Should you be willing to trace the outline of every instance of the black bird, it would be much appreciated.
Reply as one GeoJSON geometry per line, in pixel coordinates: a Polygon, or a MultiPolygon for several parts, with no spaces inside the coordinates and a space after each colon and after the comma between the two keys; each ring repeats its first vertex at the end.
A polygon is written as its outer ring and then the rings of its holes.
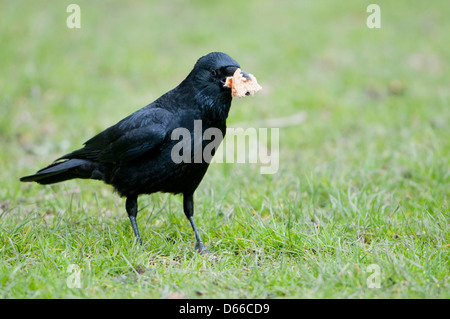
{"type": "MultiPolygon", "coordinates": [[[[22,182],[36,182],[40,184],[51,184],[76,178],[100,180],[113,186],[120,196],[126,197],[126,208],[136,239],[142,244],[136,220],[138,210],[137,199],[140,194],[149,194],[157,192],[164,192],[183,195],[184,213],[190,222],[196,238],[196,249],[200,252],[206,251],[193,219],[194,210],[193,195],[206,172],[210,162],[202,158],[198,161],[193,151],[189,160],[180,162],[172,160],[172,149],[181,140],[173,139],[172,132],[179,127],[190,131],[190,150],[200,149],[194,143],[194,121],[201,120],[202,136],[200,152],[204,150],[209,141],[203,138],[203,133],[209,128],[219,129],[223,137],[216,136],[219,145],[226,132],[226,121],[232,101],[231,89],[224,86],[226,78],[233,75],[239,64],[227,54],[219,52],[213,52],[200,58],[188,76],[177,87],[163,95],[152,103],[137,111],[85,142],[84,147],[58,158],[55,162],[33,175],[20,178],[22,182]]],[[[244,77],[250,79],[248,74],[241,71],[244,77]]]]}

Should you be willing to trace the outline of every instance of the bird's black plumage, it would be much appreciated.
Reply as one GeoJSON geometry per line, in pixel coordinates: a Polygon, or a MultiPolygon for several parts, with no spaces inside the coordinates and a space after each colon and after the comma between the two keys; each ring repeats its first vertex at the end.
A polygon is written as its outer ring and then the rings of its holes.
{"type": "MultiPolygon", "coordinates": [[[[213,52],[199,59],[190,73],[177,87],[163,95],[152,103],[130,115],[87,141],[82,148],[61,157],[52,164],[33,175],[20,178],[24,182],[34,181],[41,184],[50,184],[76,178],[80,178],[101,180],[113,186],[120,195],[126,197],[126,208],[137,239],[141,242],[136,220],[137,210],[137,197],[141,194],[150,194],[156,192],[166,192],[176,194],[183,194],[184,211],[191,224],[197,241],[196,248],[200,251],[205,251],[193,219],[193,195],[209,166],[209,161],[176,163],[171,157],[171,151],[178,140],[172,140],[172,132],[178,128],[184,128],[191,132],[191,149],[194,149],[194,121],[201,120],[202,133],[209,128],[218,128],[225,137],[226,129],[226,121],[230,108],[232,99],[230,89],[224,86],[226,77],[231,76],[240,65],[225,53],[213,52]]],[[[202,150],[206,142],[202,141],[202,150]]]]}

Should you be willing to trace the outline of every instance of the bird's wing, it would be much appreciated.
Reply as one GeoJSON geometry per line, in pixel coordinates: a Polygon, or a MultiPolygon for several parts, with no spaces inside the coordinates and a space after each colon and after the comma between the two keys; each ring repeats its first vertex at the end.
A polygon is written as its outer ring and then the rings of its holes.
{"type": "Polygon", "coordinates": [[[137,157],[154,149],[163,142],[168,132],[167,128],[173,117],[171,112],[157,107],[145,107],[129,116],[95,136],[86,142],[84,148],[75,151],[62,157],[57,160],[78,158],[79,159],[88,159],[103,162],[128,161],[137,157]]]}

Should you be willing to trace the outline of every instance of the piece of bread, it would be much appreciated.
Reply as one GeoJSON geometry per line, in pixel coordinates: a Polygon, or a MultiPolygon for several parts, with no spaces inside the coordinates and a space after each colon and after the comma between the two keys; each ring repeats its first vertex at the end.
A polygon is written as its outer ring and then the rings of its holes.
{"type": "Polygon", "coordinates": [[[232,97],[242,97],[246,95],[254,95],[254,93],[262,89],[262,88],[257,82],[256,78],[251,74],[249,74],[252,80],[250,80],[242,76],[241,69],[237,68],[232,77],[227,77],[226,81],[225,86],[232,89],[232,97]]]}

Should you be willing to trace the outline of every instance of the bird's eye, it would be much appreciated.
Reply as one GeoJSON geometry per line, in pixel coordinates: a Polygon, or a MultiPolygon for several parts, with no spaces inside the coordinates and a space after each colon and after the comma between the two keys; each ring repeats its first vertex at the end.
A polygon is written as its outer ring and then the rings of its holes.
{"type": "Polygon", "coordinates": [[[217,71],[214,69],[212,69],[211,72],[212,76],[216,77],[215,76],[217,75],[217,71]]]}

